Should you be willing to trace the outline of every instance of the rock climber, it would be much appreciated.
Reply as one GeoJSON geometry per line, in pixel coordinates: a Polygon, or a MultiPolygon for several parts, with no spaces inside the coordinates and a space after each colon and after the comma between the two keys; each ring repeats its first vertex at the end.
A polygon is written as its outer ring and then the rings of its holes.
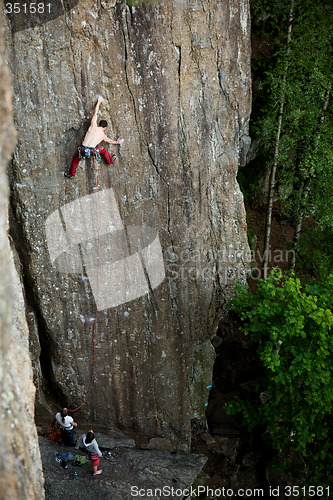
{"type": "Polygon", "coordinates": [[[90,430],[87,434],[83,434],[78,440],[75,447],[77,449],[81,448],[89,452],[92,464],[93,470],[93,476],[101,474],[103,470],[97,470],[99,463],[99,459],[102,455],[97,442],[95,438],[93,430],[90,430]]]}
{"type": "Polygon", "coordinates": [[[55,415],[55,420],[59,423],[61,432],[61,441],[63,445],[69,446],[73,446],[74,442],[74,436],[75,428],[77,424],[72,417],[68,415],[68,408],[64,408],[55,415]]]}
{"type": "Polygon", "coordinates": [[[117,141],[113,141],[106,136],[105,131],[108,125],[107,121],[101,120],[97,126],[97,117],[100,105],[105,100],[101,97],[99,97],[93,114],[89,128],[80,147],[77,150],[73,157],[69,171],[64,173],[66,178],[73,179],[76,173],[77,168],[82,158],[87,157],[85,158],[95,157],[99,158],[101,154],[110,166],[116,159],[116,154],[111,156],[107,150],[99,145],[102,141],[104,141],[110,144],[120,144],[124,141],[118,138],[117,141]]]}

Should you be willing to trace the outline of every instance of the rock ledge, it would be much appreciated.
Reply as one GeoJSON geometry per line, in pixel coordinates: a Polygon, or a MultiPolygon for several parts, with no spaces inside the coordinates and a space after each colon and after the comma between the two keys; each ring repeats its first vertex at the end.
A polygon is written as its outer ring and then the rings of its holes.
{"type": "MultiPolygon", "coordinates": [[[[190,488],[199,474],[208,459],[204,455],[179,453],[173,454],[161,451],[145,450],[133,448],[118,448],[111,451],[116,460],[113,462],[101,457],[99,468],[103,469],[103,474],[97,477],[93,477],[91,463],[86,463],[76,468],[68,461],[68,469],[64,469],[55,460],[55,453],[63,451],[76,452],[70,448],[61,447],[45,438],[39,436],[39,441],[42,458],[45,481],[45,495],[48,500],[59,500],[65,498],[70,500],[94,498],[94,500],[106,499],[119,500],[133,499],[140,489],[140,498],[144,499],[161,498],[179,498],[179,491],[190,488]],[[158,493],[154,496],[152,492],[159,489],[163,491],[164,487],[165,496],[158,493]],[[77,471],[77,478],[73,479],[74,471],[77,471]],[[174,496],[171,491],[175,491],[174,496]]],[[[107,442],[108,437],[99,433],[100,445],[103,439],[107,442]]]]}

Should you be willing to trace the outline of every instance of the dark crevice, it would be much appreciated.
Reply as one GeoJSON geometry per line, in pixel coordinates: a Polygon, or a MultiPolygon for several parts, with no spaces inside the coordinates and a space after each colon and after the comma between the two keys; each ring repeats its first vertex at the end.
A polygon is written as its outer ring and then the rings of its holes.
{"type": "Polygon", "coordinates": [[[164,178],[160,172],[154,159],[151,152],[148,143],[147,146],[147,151],[150,159],[155,170],[157,174],[165,184],[169,189],[169,185],[165,178],[164,178]]]}
{"type": "MultiPolygon", "coordinates": [[[[264,439],[263,429],[258,427],[249,432],[245,426],[240,415],[228,415],[224,409],[226,404],[238,397],[252,399],[257,397],[254,390],[255,382],[263,374],[260,360],[257,353],[257,346],[239,330],[239,322],[237,316],[232,311],[220,321],[216,336],[211,340],[216,352],[216,357],[213,370],[213,385],[209,395],[208,406],[206,414],[208,426],[211,433],[217,440],[221,439],[227,442],[238,438],[237,452],[233,458],[229,459],[230,473],[236,470],[239,477],[249,472],[249,466],[245,462],[247,457],[251,457],[251,475],[256,484],[267,493],[268,489],[266,470],[273,456],[272,450],[269,445],[264,439]]],[[[220,468],[223,461],[226,461],[226,457],[221,457],[215,466],[220,468]]]]}
{"type": "Polygon", "coordinates": [[[178,74],[179,84],[179,88],[180,90],[180,86],[181,70],[181,63],[182,59],[181,50],[181,46],[177,45],[175,47],[177,51],[178,57],[178,74]]]}
{"type": "MultiPolygon", "coordinates": [[[[138,132],[139,137],[141,138],[141,134],[139,125],[138,120],[135,100],[130,86],[127,68],[127,65],[129,57],[127,46],[126,34],[123,25],[123,31],[122,29],[123,34],[124,48],[124,71],[126,83],[131,99],[133,105],[134,117],[138,132]]],[[[125,19],[127,35],[129,38],[129,29],[127,15],[126,11],[124,13],[125,19]]],[[[133,21],[132,17],[133,15],[132,10],[130,7],[129,10],[131,15],[132,23],[133,21]]]]}
{"type": "Polygon", "coordinates": [[[170,193],[170,189],[168,186],[167,201],[167,228],[173,250],[175,248],[172,234],[171,227],[171,206],[170,193]]]}
{"type": "Polygon", "coordinates": [[[20,215],[20,208],[13,193],[15,191],[12,187],[9,203],[9,234],[15,249],[20,268],[21,278],[26,309],[27,321],[29,325],[28,313],[32,311],[35,315],[40,348],[40,363],[43,379],[43,384],[55,400],[61,402],[62,405],[67,404],[67,399],[55,378],[52,367],[52,361],[57,362],[57,350],[55,342],[53,338],[41,311],[40,300],[36,291],[36,283],[32,276],[31,270],[30,257],[32,250],[24,233],[24,224],[20,215]]]}
{"type": "Polygon", "coordinates": [[[217,73],[218,77],[219,85],[224,96],[227,102],[230,104],[230,98],[229,94],[226,89],[225,83],[224,82],[224,78],[222,73],[223,71],[221,68],[217,67],[217,73]]]}

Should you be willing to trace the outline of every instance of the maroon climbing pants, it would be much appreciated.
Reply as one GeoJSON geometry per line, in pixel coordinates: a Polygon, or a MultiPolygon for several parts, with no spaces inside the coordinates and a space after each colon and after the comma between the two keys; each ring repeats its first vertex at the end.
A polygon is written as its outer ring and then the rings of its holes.
{"type": "MultiPolygon", "coordinates": [[[[74,177],[76,173],[77,168],[81,160],[81,159],[85,157],[83,153],[85,148],[81,146],[76,152],[73,157],[72,161],[71,166],[68,173],[69,175],[74,177]],[[81,154],[80,155],[79,150],[81,150],[81,154]]],[[[94,156],[93,152],[99,152],[99,154],[103,156],[109,166],[110,165],[114,162],[111,156],[107,150],[103,147],[98,146],[95,148],[87,148],[91,150],[91,156],[94,156]]]]}

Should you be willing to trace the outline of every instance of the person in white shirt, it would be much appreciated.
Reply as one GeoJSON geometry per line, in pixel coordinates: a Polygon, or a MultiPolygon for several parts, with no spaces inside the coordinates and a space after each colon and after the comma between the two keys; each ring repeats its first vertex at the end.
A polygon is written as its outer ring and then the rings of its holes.
{"type": "Polygon", "coordinates": [[[56,414],[55,419],[59,423],[61,431],[61,440],[63,444],[69,446],[73,446],[74,442],[74,436],[75,428],[77,424],[72,417],[68,415],[68,409],[64,407],[61,411],[56,414]]]}

